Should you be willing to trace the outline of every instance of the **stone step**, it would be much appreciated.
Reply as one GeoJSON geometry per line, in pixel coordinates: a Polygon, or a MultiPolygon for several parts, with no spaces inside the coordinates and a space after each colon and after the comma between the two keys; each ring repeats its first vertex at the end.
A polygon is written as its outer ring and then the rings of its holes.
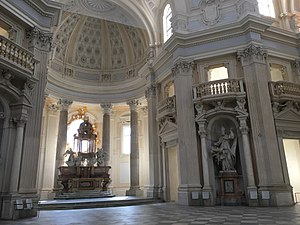
{"type": "Polygon", "coordinates": [[[63,199],[54,200],[40,201],[38,205],[38,209],[41,210],[61,210],[74,209],[95,208],[101,208],[108,207],[125,206],[136,205],[153,204],[160,203],[163,201],[159,199],[128,196],[117,196],[119,197],[99,198],[74,199],[62,200],[63,199]]]}
{"type": "Polygon", "coordinates": [[[90,198],[95,198],[108,197],[112,197],[116,196],[114,195],[109,192],[89,190],[85,191],[84,191],[69,193],[62,193],[57,196],[54,198],[55,200],[60,199],[73,199],[90,198]]]}

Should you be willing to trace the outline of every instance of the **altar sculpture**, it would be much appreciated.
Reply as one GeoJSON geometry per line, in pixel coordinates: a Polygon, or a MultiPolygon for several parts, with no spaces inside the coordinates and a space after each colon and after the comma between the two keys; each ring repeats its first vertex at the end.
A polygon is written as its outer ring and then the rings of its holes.
{"type": "Polygon", "coordinates": [[[106,192],[111,181],[109,171],[111,167],[104,164],[108,161],[108,154],[101,148],[96,148],[96,142],[97,134],[93,130],[92,124],[88,122],[88,117],[83,120],[85,121],[80,124],[77,134],[74,134],[74,141],[73,145],[74,149],[70,148],[65,151],[64,156],[69,158],[65,161],[66,165],[59,166],[59,176],[58,181],[63,185],[61,192],[64,193],[77,192],[87,190],[93,190],[102,192],[106,192]]]}

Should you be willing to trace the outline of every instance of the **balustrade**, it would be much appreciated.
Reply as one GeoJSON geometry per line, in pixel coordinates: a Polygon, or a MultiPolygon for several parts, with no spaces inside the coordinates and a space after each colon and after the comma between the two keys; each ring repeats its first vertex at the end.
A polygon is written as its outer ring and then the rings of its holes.
{"type": "Polygon", "coordinates": [[[34,70],[34,65],[35,63],[34,56],[31,52],[11,41],[4,37],[0,35],[0,57],[8,60],[11,61],[24,68],[27,69],[33,74],[34,70]]]}
{"type": "Polygon", "coordinates": [[[159,117],[165,116],[166,115],[171,114],[176,112],[176,99],[175,95],[171,97],[169,97],[161,101],[158,105],[158,113],[159,117]]]}
{"type": "Polygon", "coordinates": [[[278,98],[281,99],[287,99],[296,98],[300,99],[300,84],[283,81],[280,81],[276,82],[269,82],[269,88],[271,96],[274,99],[278,98]]]}
{"type": "Polygon", "coordinates": [[[222,80],[212,81],[195,85],[194,87],[193,85],[193,99],[195,100],[199,100],[202,98],[212,96],[227,95],[240,93],[244,93],[243,81],[240,79],[224,79],[222,80]]]}

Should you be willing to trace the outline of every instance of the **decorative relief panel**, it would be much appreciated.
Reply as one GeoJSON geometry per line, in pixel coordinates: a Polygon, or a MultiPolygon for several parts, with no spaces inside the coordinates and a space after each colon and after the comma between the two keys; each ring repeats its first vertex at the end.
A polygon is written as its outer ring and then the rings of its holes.
{"type": "Polygon", "coordinates": [[[200,4],[202,19],[205,24],[210,26],[215,24],[218,23],[221,17],[220,7],[219,2],[220,4],[220,0],[203,0],[200,4]]]}

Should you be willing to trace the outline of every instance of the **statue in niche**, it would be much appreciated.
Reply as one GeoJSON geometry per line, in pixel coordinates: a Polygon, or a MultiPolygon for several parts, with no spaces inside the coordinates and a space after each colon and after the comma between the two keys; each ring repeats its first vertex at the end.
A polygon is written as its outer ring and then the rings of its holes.
{"type": "Polygon", "coordinates": [[[221,136],[220,136],[218,141],[214,143],[211,150],[213,158],[216,160],[217,164],[221,164],[222,166],[222,171],[230,171],[235,170],[236,155],[236,151],[237,139],[232,130],[232,128],[230,128],[229,133],[225,133],[225,127],[222,126],[221,129],[221,136]]]}

